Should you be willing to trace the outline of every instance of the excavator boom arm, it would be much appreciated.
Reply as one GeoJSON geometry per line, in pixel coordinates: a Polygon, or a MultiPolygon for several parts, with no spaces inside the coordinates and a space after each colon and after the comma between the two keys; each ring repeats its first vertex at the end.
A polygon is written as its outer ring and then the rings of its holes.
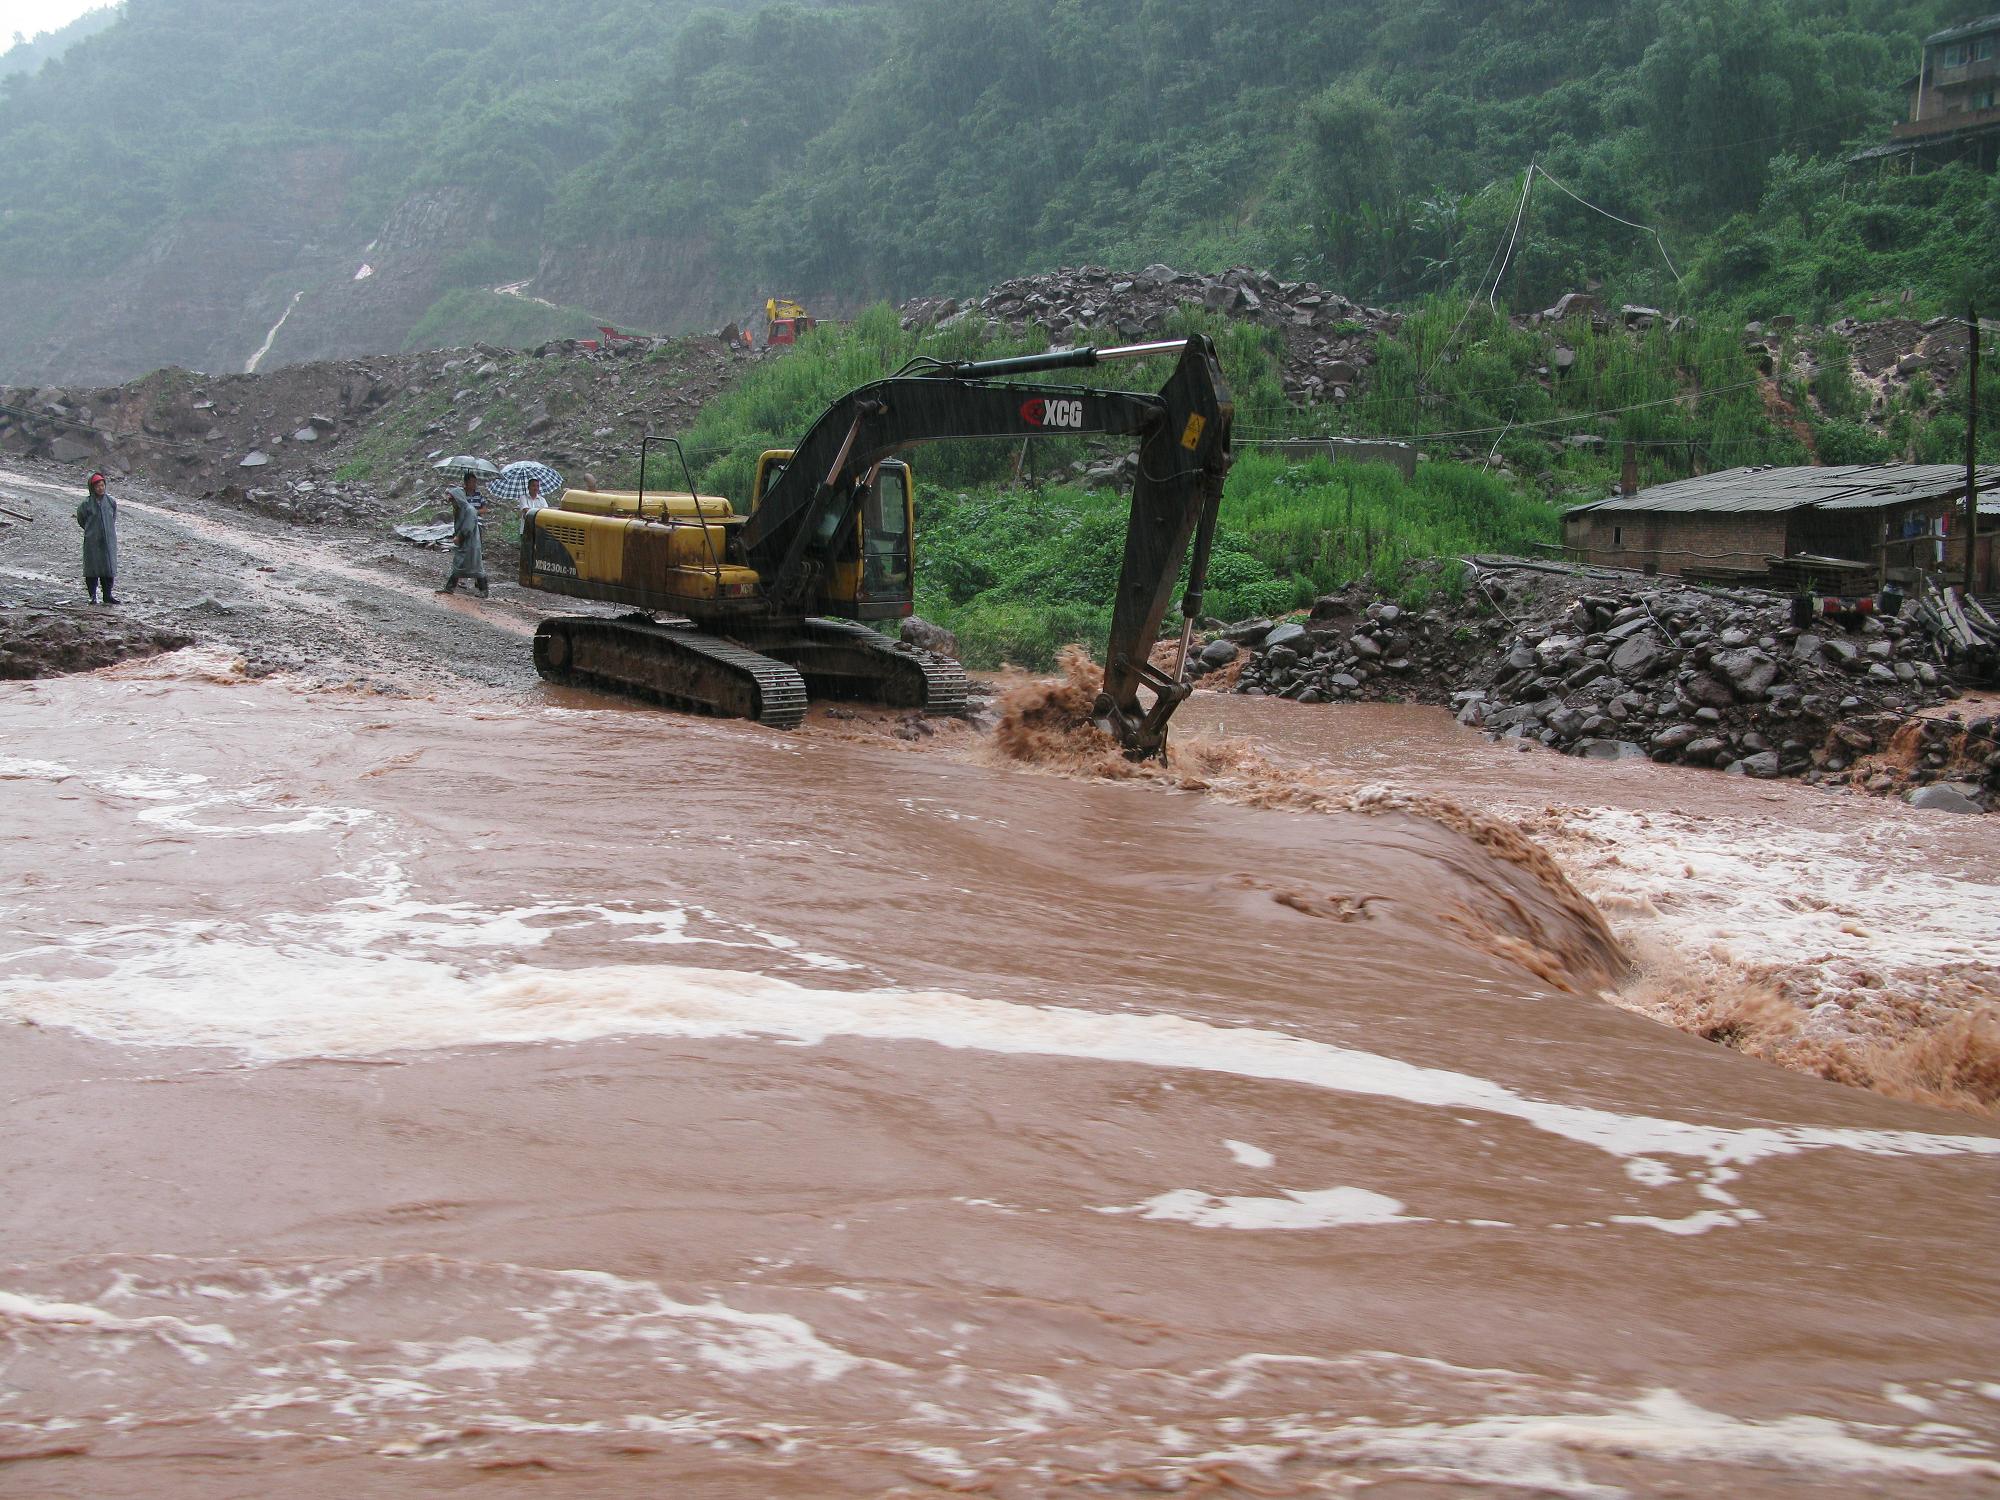
{"type": "Polygon", "coordinates": [[[866,477],[881,460],[916,444],[963,438],[1029,438],[1093,433],[1133,436],[1140,440],[1139,462],[1105,661],[1105,684],[1093,717],[1134,756],[1161,753],[1168,719],[1188,691],[1178,678],[1152,668],[1149,658],[1191,538],[1196,545],[1184,600],[1183,653],[1200,601],[1217,511],[1229,462],[1233,406],[1210,340],[1198,337],[1113,350],[1076,349],[1003,360],[939,366],[923,374],[900,375],[856,389],[829,408],[809,432],[743,529],[742,550],[779,600],[803,599],[811,589],[816,563],[845,525],[866,477]],[[1158,394],[1002,382],[997,377],[1093,366],[1110,359],[1174,351],[1181,359],[1158,394]],[[1150,708],[1138,696],[1141,685],[1155,693],[1150,708]]]}

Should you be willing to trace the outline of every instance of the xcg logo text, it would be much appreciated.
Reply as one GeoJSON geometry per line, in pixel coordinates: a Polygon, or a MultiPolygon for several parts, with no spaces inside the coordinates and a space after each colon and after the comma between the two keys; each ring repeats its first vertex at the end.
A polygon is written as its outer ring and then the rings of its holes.
{"type": "Polygon", "coordinates": [[[1025,422],[1035,427],[1079,429],[1083,426],[1083,408],[1081,400],[1033,398],[1023,403],[1020,408],[1020,415],[1025,422]]]}

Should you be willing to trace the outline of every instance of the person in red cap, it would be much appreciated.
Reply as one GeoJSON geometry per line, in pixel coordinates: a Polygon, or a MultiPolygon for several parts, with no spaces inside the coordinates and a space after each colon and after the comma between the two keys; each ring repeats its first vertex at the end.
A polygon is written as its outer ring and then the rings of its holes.
{"type": "Polygon", "coordinates": [[[113,582],[117,567],[117,504],[106,491],[105,475],[99,472],[89,475],[87,498],[79,505],[76,514],[77,523],[83,531],[83,570],[91,602],[96,603],[101,583],[104,605],[120,604],[113,594],[113,582]]]}

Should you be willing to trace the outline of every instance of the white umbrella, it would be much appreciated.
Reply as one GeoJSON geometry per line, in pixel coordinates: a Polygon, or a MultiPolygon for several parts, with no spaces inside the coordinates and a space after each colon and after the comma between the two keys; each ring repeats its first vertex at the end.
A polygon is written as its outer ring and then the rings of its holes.
{"type": "Polygon", "coordinates": [[[433,466],[435,470],[458,471],[470,470],[483,477],[497,476],[500,472],[499,467],[488,460],[468,455],[459,455],[439,460],[433,466]]]}
{"type": "Polygon", "coordinates": [[[565,487],[565,480],[561,473],[538,461],[523,460],[507,464],[485,489],[485,494],[491,499],[521,501],[527,499],[529,480],[539,480],[541,485],[541,499],[546,504],[554,506],[565,487]]]}

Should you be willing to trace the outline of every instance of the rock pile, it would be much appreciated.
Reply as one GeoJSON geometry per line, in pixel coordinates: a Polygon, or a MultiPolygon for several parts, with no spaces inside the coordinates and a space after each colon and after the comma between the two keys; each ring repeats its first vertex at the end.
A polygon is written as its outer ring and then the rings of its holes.
{"type": "Polygon", "coordinates": [[[704,402],[736,378],[751,356],[701,338],[674,342],[627,342],[595,350],[564,340],[522,353],[485,345],[402,356],[287,366],[257,375],[210,376],[165,369],[123,386],[85,390],[52,387],[0,389],[0,451],[75,467],[152,480],[182,492],[209,495],[279,519],[318,523],[380,521],[442,483],[431,463],[465,451],[502,463],[527,456],[552,462],[577,483],[599,469],[605,478],[634,464],[641,433],[685,431],[704,402]]]}
{"type": "Polygon", "coordinates": [[[1832,736],[1835,726],[1856,718],[1906,714],[1956,693],[1937,665],[1928,634],[1904,621],[1862,616],[1852,630],[1836,624],[1795,625],[1788,600],[1777,596],[1717,593],[1667,585],[1585,592],[1560,619],[1523,625],[1507,637],[1483,681],[1454,695],[1460,721],[1582,755],[1615,756],[1643,752],[1658,760],[1707,765],[1763,778],[1843,770],[1854,755],[1832,736]]]}
{"type": "Polygon", "coordinates": [[[1259,619],[1224,628],[1204,647],[1197,660],[1201,672],[1227,670],[1246,649],[1249,654],[1235,680],[1235,690],[1246,694],[1278,696],[1306,703],[1393,699],[1438,702],[1463,678],[1469,662],[1486,643],[1478,622],[1455,618],[1447,608],[1413,611],[1391,601],[1370,601],[1359,587],[1321,597],[1306,620],[1277,624],[1259,619]]]}
{"type": "Polygon", "coordinates": [[[1360,388],[1376,358],[1376,336],[1398,331],[1403,315],[1360,305],[1312,282],[1282,281],[1269,273],[1239,266],[1215,275],[1186,273],[1158,263],[1129,274],[1091,265],[1005,281],[978,299],[925,298],[906,303],[900,308],[905,329],[978,321],[993,334],[1018,333],[1037,325],[1059,342],[1091,330],[1110,330],[1131,341],[1164,335],[1170,315],[1185,306],[1201,307],[1236,321],[1254,322],[1282,329],[1287,344],[1282,373],[1288,394],[1298,401],[1346,401],[1360,388]]]}
{"type": "Polygon", "coordinates": [[[1475,571],[1475,588],[1462,601],[1416,610],[1368,596],[1359,585],[1321,599],[1303,621],[1252,620],[1213,629],[1190,668],[1197,675],[1234,670],[1234,691],[1311,703],[1380,699],[1448,704],[1462,722],[1498,737],[1594,758],[1647,757],[1764,778],[1790,776],[1894,792],[1932,783],[1973,806],[2000,806],[2000,746],[1994,720],[1923,716],[1959,694],[1930,635],[1913,618],[1795,621],[1790,599],[1781,595],[1701,589],[1633,574],[1553,574],[1475,571]]]}

